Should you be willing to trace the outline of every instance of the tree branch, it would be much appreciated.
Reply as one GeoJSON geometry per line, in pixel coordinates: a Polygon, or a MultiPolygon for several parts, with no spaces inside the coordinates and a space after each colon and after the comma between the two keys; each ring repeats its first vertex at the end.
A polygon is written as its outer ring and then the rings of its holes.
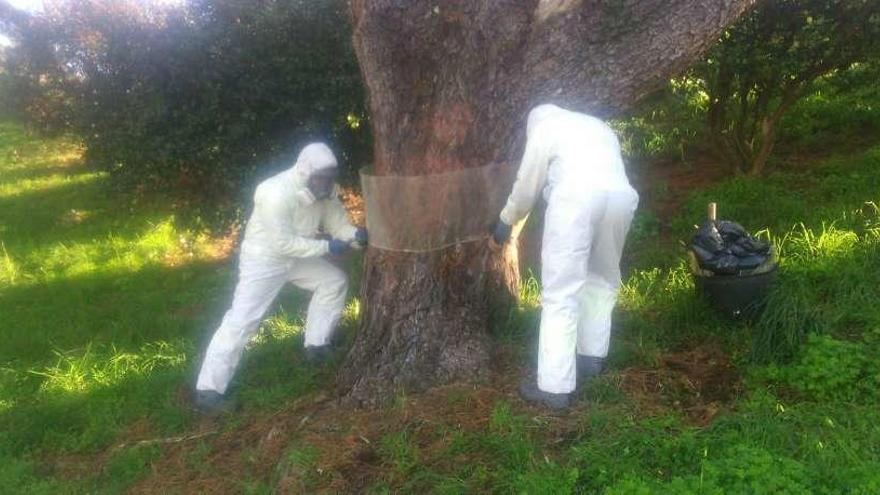
{"type": "Polygon", "coordinates": [[[612,115],[627,109],[687,67],[716,41],[722,30],[753,5],[753,1],[626,0],[617,2],[541,0],[540,4],[567,5],[567,9],[560,8],[542,23],[536,11],[528,43],[529,49],[524,70],[536,76],[524,88],[533,103],[555,101],[599,115],[612,115]]]}
{"type": "Polygon", "coordinates": [[[611,2],[596,0],[449,0],[442,2],[386,0],[357,0],[352,3],[354,42],[368,91],[375,142],[375,172],[380,173],[415,174],[517,160],[523,139],[523,120],[529,108],[541,102],[551,102],[604,117],[622,111],[684,69],[716,40],[722,30],[753,4],[755,0],[622,0],[611,2]]]}

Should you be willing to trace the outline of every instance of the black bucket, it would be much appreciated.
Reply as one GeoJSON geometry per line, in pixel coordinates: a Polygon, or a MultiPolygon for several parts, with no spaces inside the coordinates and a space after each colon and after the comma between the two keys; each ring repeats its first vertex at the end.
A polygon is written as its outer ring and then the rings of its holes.
{"type": "Polygon", "coordinates": [[[746,275],[723,275],[705,276],[693,274],[697,291],[716,308],[728,317],[735,319],[745,318],[749,319],[758,316],[765,306],[771,288],[776,278],[778,265],[774,265],[769,271],[763,273],[746,275]]]}

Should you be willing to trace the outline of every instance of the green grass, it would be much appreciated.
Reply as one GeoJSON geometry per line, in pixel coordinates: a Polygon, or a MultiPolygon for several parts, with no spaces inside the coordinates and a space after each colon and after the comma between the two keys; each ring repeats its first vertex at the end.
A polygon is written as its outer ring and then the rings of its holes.
{"type": "MultiPolygon", "coordinates": [[[[96,453],[127,440],[134,422],[138,422],[141,435],[160,437],[177,434],[192,427],[196,418],[180,397],[193,384],[200,353],[228,303],[235,277],[231,264],[219,259],[220,243],[207,234],[184,227],[176,219],[175,210],[158,196],[148,201],[108,193],[105,175],[89,171],[79,161],[80,148],[70,139],[45,140],[26,135],[17,124],[0,122],[0,341],[0,487],[19,486],[21,492],[53,492],[60,487],[72,492],[122,492],[148,471],[149,459],[161,455],[161,447],[125,450],[107,460],[103,474],[81,473],[80,478],[59,480],[38,466],[45,457],[96,453]]],[[[268,320],[243,361],[233,393],[246,409],[279,409],[287,401],[316,388],[316,373],[303,364],[301,352],[301,313],[303,294],[288,291],[280,298],[278,311],[268,320]]],[[[355,306],[348,313],[349,322],[355,314],[355,306]]]]}
{"type": "MultiPolygon", "coordinates": [[[[721,217],[736,219],[773,242],[781,262],[777,289],[760,320],[734,323],[717,316],[696,294],[680,249],[658,241],[660,219],[641,211],[629,248],[634,258],[619,297],[609,374],[582,387],[580,412],[561,418],[526,408],[514,397],[495,398],[468,426],[453,420],[428,420],[408,408],[408,395],[380,414],[402,418],[398,427],[369,440],[376,459],[370,469],[369,493],[605,493],[609,494],[824,493],[879,493],[880,485],[880,287],[880,147],[830,159],[804,172],[781,172],[762,180],[739,178],[694,193],[670,228],[676,238],[686,239],[709,201],[718,201],[721,217]],[[670,354],[700,346],[716,346],[730,357],[741,382],[711,422],[695,423],[675,383],[666,383],[651,408],[623,384],[629,369],[658,370],[670,354]]],[[[131,441],[190,434],[202,425],[183,399],[194,380],[199,355],[226,306],[235,278],[233,264],[219,259],[216,239],[180,223],[176,211],[160,199],[136,200],[107,193],[106,178],[81,166],[72,141],[36,139],[8,123],[0,125],[0,390],[0,487],[15,487],[14,493],[120,493],[151,475],[151,465],[171,452],[162,444],[134,445],[131,441]],[[58,467],[78,455],[90,460],[72,474],[58,467]]],[[[231,390],[245,410],[219,423],[221,432],[246,431],[253,417],[281,411],[296,398],[314,395],[331,381],[333,366],[316,370],[304,364],[300,349],[304,294],[287,290],[246,353],[231,390]]],[[[334,477],[321,462],[328,450],[342,447],[314,436],[291,436],[268,476],[217,472],[225,455],[236,458],[230,464],[256,466],[261,462],[257,446],[243,442],[237,452],[218,454],[213,436],[181,446],[182,466],[201,477],[232,477],[228,490],[237,493],[272,493],[283,479],[305,492],[325,490],[334,477]]],[[[537,321],[540,290],[534,275],[522,285],[522,302],[493,338],[528,361],[537,321]]],[[[448,404],[459,407],[476,400],[465,391],[449,393],[448,404]]],[[[327,435],[355,433],[344,425],[323,425],[327,435]]],[[[346,331],[358,313],[354,298],[346,312],[346,331]]]]}
{"type": "MultiPolygon", "coordinates": [[[[678,237],[686,240],[708,201],[718,201],[724,218],[738,219],[772,241],[782,263],[777,288],[761,318],[753,322],[730,322],[716,315],[696,294],[681,252],[669,257],[675,263],[631,270],[621,291],[609,376],[587,386],[580,396],[592,403],[576,429],[560,444],[542,434],[550,425],[524,415],[505,401],[496,404],[482,433],[452,428],[448,451],[427,459],[404,431],[387,436],[383,458],[394,466],[394,477],[378,484],[376,493],[432,491],[439,493],[606,493],[611,494],[696,493],[876,493],[880,488],[880,310],[880,219],[876,205],[880,199],[880,147],[858,155],[833,158],[808,173],[775,175],[763,181],[738,178],[695,193],[672,226],[678,237]],[[656,367],[668,352],[697,345],[720,345],[731,355],[744,381],[732,404],[707,427],[693,425],[681,410],[670,407],[661,415],[645,411],[614,384],[627,366],[656,367]],[[432,469],[439,459],[462,459],[459,469],[432,469]]],[[[538,292],[535,279],[526,280],[523,290],[524,305],[512,318],[505,338],[526,346],[534,327],[538,292]]],[[[644,231],[630,239],[637,251],[640,243],[657,243],[656,232],[644,231]]]]}

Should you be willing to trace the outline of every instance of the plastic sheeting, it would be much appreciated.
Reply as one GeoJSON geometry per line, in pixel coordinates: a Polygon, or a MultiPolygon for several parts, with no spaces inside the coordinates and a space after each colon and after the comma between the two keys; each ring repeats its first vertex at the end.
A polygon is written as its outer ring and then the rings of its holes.
{"type": "Polygon", "coordinates": [[[442,249],[461,243],[477,241],[488,237],[488,227],[496,221],[509,193],[515,172],[514,167],[495,164],[488,166],[458,170],[446,173],[416,176],[377,176],[361,170],[361,180],[370,246],[386,250],[409,252],[424,252],[442,249]]]}
{"type": "Polygon", "coordinates": [[[703,224],[694,235],[691,240],[690,249],[694,255],[700,269],[716,275],[748,274],[774,261],[769,243],[754,237],[750,234],[739,224],[731,221],[710,221],[703,224]]]}

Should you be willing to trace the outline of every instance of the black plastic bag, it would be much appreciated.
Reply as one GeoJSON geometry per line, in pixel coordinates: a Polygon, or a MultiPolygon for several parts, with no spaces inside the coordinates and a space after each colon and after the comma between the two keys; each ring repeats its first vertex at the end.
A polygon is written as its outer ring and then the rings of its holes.
{"type": "Polygon", "coordinates": [[[770,257],[770,247],[769,243],[756,238],[747,232],[740,224],[730,221],[708,221],[699,227],[691,240],[690,248],[693,252],[700,267],[717,275],[732,275],[756,269],[766,263],[770,257]]]}
{"type": "Polygon", "coordinates": [[[707,222],[701,226],[691,240],[692,246],[697,246],[710,253],[716,255],[721,254],[726,248],[724,240],[713,222],[707,222]]]}

